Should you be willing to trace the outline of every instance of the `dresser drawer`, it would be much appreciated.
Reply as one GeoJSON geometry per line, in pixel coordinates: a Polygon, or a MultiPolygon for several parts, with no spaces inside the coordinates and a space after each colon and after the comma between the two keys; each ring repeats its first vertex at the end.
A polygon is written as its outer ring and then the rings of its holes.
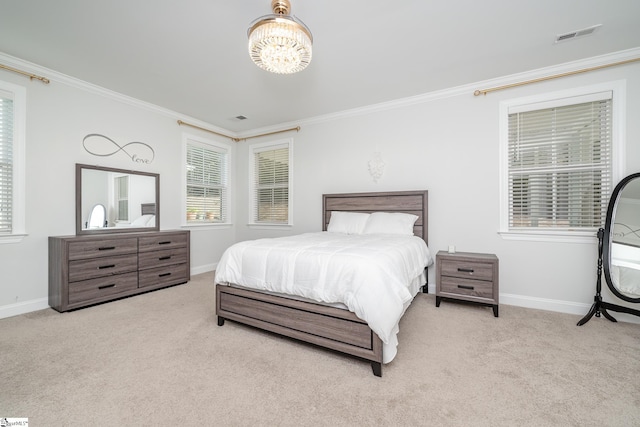
{"type": "Polygon", "coordinates": [[[138,270],[138,255],[134,254],[109,257],[102,257],[91,259],[77,260],[69,262],[69,282],[73,282],[100,277],[109,276],[138,270]]]}
{"type": "Polygon", "coordinates": [[[140,270],[176,264],[186,263],[187,259],[187,253],[186,248],[177,248],[175,249],[170,249],[140,253],[138,260],[139,268],[140,270]]]}
{"type": "Polygon", "coordinates": [[[493,281],[493,264],[476,261],[454,260],[447,259],[442,261],[441,266],[441,275],[462,278],[470,278],[480,280],[493,281]]]}
{"type": "Polygon", "coordinates": [[[493,300],[493,283],[491,282],[461,278],[442,276],[440,280],[440,292],[442,296],[447,296],[446,294],[462,295],[472,297],[484,298],[489,300],[493,300]]]}
{"type": "Polygon", "coordinates": [[[179,264],[144,270],[140,270],[138,276],[138,285],[140,288],[181,283],[188,281],[187,263],[184,264],[179,264]]]}
{"type": "Polygon", "coordinates": [[[183,247],[187,247],[187,241],[188,237],[186,233],[163,233],[159,235],[140,237],[138,242],[139,248],[139,252],[144,252],[183,247]]]}
{"type": "Polygon", "coordinates": [[[134,237],[130,238],[114,239],[107,239],[80,241],[74,241],[69,243],[68,248],[68,254],[69,260],[85,259],[135,253],[138,251],[138,239],[134,237]]]}
{"type": "Polygon", "coordinates": [[[124,296],[132,292],[135,292],[138,286],[138,281],[137,272],[130,273],[76,282],[69,284],[69,304],[83,303],[84,304],[107,297],[111,299],[120,295],[124,296]]]}

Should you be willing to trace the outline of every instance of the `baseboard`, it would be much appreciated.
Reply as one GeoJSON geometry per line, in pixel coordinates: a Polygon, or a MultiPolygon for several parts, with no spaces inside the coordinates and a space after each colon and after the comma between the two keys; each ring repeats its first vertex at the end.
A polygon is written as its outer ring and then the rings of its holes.
{"type": "MultiPolygon", "coordinates": [[[[510,305],[529,308],[566,313],[571,314],[586,314],[589,310],[591,304],[578,303],[540,298],[519,295],[500,293],[499,298],[500,305],[510,305]]],[[[436,290],[436,284],[429,284],[429,294],[435,294],[436,290]]]]}
{"type": "MultiPolygon", "coordinates": [[[[548,299],[500,293],[500,304],[510,305],[528,308],[558,312],[583,316],[589,312],[592,304],[570,302],[566,301],[548,299]]],[[[640,317],[628,314],[609,311],[618,321],[632,323],[640,323],[640,317]]]]}
{"type": "Polygon", "coordinates": [[[47,297],[38,299],[0,306],[0,319],[11,317],[31,312],[50,308],[47,297]]]}
{"type": "MultiPolygon", "coordinates": [[[[510,294],[500,293],[499,300],[500,305],[509,305],[527,308],[557,312],[582,316],[586,315],[591,307],[591,304],[564,301],[510,294]]],[[[640,317],[629,314],[609,311],[618,321],[632,323],[636,323],[640,324],[640,317]]],[[[435,284],[429,284],[429,294],[435,294],[435,284]]]]}
{"type": "Polygon", "coordinates": [[[212,271],[214,271],[217,267],[218,263],[212,263],[214,264],[209,264],[192,268],[191,269],[191,275],[196,275],[206,273],[212,271]]]}
{"type": "Polygon", "coordinates": [[[520,295],[500,293],[499,300],[500,304],[510,305],[528,308],[559,312],[570,314],[586,314],[589,310],[591,304],[580,303],[525,296],[520,295]]]}

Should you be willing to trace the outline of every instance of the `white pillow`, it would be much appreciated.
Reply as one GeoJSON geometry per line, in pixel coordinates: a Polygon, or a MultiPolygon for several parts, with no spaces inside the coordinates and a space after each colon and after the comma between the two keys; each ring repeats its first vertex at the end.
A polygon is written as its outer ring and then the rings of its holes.
{"type": "Polygon", "coordinates": [[[143,227],[148,226],[148,222],[153,219],[154,223],[155,221],[155,215],[147,214],[141,216],[135,220],[131,222],[131,226],[138,227],[143,227]]]}
{"type": "Polygon", "coordinates": [[[347,212],[337,211],[332,211],[329,223],[327,229],[328,232],[334,232],[350,234],[362,234],[370,214],[366,213],[347,212]]]}
{"type": "Polygon", "coordinates": [[[413,235],[413,227],[419,216],[403,213],[396,213],[376,212],[369,215],[363,234],[390,234],[413,235]]]}

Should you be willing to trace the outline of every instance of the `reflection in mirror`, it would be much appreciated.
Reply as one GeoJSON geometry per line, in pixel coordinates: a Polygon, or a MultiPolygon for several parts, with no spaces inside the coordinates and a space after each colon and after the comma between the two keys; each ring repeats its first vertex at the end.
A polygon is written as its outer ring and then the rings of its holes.
{"type": "Polygon", "coordinates": [[[92,229],[106,227],[107,223],[106,218],[106,210],[103,204],[96,204],[91,211],[90,215],[86,223],[85,228],[90,228],[92,229]]]}
{"type": "Polygon", "coordinates": [[[157,174],[77,164],[76,169],[76,234],[82,234],[137,231],[159,231],[159,175],[157,174]],[[103,216],[94,220],[93,215],[94,210],[101,211],[103,216]]]}
{"type": "Polygon", "coordinates": [[[634,299],[640,298],[640,177],[628,182],[621,190],[617,199],[611,222],[610,275],[612,286],[624,296],[634,299]]]}

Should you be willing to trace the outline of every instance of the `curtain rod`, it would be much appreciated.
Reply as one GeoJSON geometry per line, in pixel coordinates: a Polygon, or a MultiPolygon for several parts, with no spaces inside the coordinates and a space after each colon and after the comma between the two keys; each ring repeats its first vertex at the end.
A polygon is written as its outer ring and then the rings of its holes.
{"type": "Polygon", "coordinates": [[[582,69],[563,73],[539,78],[515,83],[496,87],[478,90],[474,91],[474,96],[485,95],[490,92],[511,88],[553,79],[568,76],[587,72],[630,63],[640,61],[640,57],[639,58],[631,59],[582,69]]]}
{"type": "Polygon", "coordinates": [[[195,128],[208,132],[231,139],[235,142],[238,142],[249,139],[276,134],[292,131],[300,131],[300,126],[292,128],[281,130],[265,133],[255,135],[241,138],[234,137],[227,135],[208,129],[192,124],[180,120],[177,121],[178,124],[195,128]]]}
{"type": "Polygon", "coordinates": [[[5,69],[9,71],[24,75],[30,78],[31,80],[36,79],[46,84],[50,84],[50,80],[44,77],[33,74],[14,68],[1,64],[0,63],[0,68],[5,69]]]}

